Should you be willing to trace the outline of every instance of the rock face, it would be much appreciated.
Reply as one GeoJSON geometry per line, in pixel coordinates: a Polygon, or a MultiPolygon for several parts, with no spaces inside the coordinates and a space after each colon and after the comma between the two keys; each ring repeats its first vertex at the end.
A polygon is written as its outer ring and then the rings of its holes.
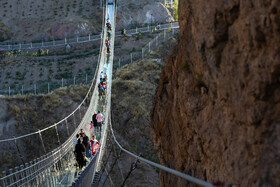
{"type": "Polygon", "coordinates": [[[147,0],[141,1],[129,1],[120,0],[118,8],[117,17],[117,30],[122,28],[126,28],[131,27],[135,25],[136,26],[147,24],[166,23],[170,20],[174,22],[174,20],[169,11],[162,3],[156,0],[152,1],[145,1],[147,0]]]}
{"type": "MultiPolygon", "coordinates": [[[[280,16],[280,2],[275,0],[267,1],[245,0],[215,0],[210,2],[202,0],[180,0],[179,4],[180,40],[162,73],[159,85],[151,112],[151,134],[157,149],[161,163],[167,166],[210,182],[223,181],[239,186],[280,186],[280,165],[279,161],[280,149],[280,16]]],[[[184,180],[161,171],[160,180],[160,186],[185,186],[189,184],[184,180]]]]}

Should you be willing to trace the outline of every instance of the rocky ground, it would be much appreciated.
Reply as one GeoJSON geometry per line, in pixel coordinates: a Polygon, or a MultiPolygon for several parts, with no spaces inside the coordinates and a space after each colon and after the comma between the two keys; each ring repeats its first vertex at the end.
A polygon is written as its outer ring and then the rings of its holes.
{"type": "MultiPolygon", "coordinates": [[[[279,1],[229,0],[231,1],[216,0],[211,2],[200,0],[179,0],[179,19],[181,32],[178,43],[161,75],[160,83],[156,95],[151,113],[151,121],[153,141],[156,145],[161,163],[180,171],[210,182],[221,181],[240,186],[280,186],[280,166],[279,162],[280,148],[280,90],[279,21],[279,1]]],[[[192,186],[186,181],[167,173],[162,172],[160,176],[160,186],[192,186]]]]}

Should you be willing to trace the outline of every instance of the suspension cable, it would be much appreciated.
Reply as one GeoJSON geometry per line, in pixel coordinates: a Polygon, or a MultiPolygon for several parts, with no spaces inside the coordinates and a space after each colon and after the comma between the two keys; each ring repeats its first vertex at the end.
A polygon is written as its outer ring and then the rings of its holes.
{"type": "Polygon", "coordinates": [[[112,152],[113,143],[111,146],[111,148],[109,154],[109,156],[107,158],[105,163],[102,168],[101,173],[98,179],[97,183],[98,185],[104,172],[106,166],[108,162],[112,152]]]}
{"type": "Polygon", "coordinates": [[[105,185],[108,178],[109,175],[110,177],[110,174],[114,167],[117,161],[120,157],[122,152],[122,150],[120,150],[120,152],[116,157],[112,165],[106,178],[104,182],[103,183],[102,187],[105,185]]]}
{"type": "Polygon", "coordinates": [[[110,127],[113,138],[115,142],[119,147],[121,150],[134,157],[148,164],[156,167],[169,173],[171,173],[175,175],[180,177],[197,184],[202,186],[209,187],[214,187],[214,185],[210,183],[197,178],[191,176],[173,169],[167,167],[157,163],[153,162],[142,157],[134,154],[123,148],[119,143],[116,138],[114,134],[113,127],[112,129],[111,117],[109,123],[110,123],[110,127]]]}
{"type": "Polygon", "coordinates": [[[133,171],[137,168],[137,164],[139,163],[139,159],[137,157],[136,159],[131,165],[130,170],[127,175],[122,184],[121,187],[124,187],[125,185],[125,183],[133,171]]]}

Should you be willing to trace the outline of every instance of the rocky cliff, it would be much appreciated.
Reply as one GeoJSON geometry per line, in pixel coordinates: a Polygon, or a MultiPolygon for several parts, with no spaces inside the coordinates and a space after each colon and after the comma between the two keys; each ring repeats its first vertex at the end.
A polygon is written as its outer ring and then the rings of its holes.
{"type": "MultiPolygon", "coordinates": [[[[280,2],[276,0],[263,1],[255,0],[214,0],[210,1],[198,0],[180,0],[179,4],[180,40],[162,73],[159,85],[151,112],[152,137],[157,149],[161,163],[167,166],[210,182],[223,181],[239,186],[280,186],[280,180],[280,44],[280,2]]],[[[160,186],[184,186],[189,184],[184,180],[161,171],[160,178],[160,186]]]]}

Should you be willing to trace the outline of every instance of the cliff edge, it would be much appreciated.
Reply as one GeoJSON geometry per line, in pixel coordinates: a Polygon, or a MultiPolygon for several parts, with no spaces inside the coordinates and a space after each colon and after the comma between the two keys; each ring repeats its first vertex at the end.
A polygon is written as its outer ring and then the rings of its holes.
{"type": "MultiPolygon", "coordinates": [[[[280,44],[280,2],[275,0],[268,1],[242,0],[214,0],[210,2],[202,0],[179,0],[179,19],[181,31],[179,41],[162,73],[159,85],[151,112],[151,135],[158,152],[159,158],[162,164],[175,169],[210,182],[223,181],[239,186],[280,186],[280,180],[280,44]]],[[[167,173],[160,172],[160,186],[185,186],[189,184],[184,180],[167,173]]]]}

